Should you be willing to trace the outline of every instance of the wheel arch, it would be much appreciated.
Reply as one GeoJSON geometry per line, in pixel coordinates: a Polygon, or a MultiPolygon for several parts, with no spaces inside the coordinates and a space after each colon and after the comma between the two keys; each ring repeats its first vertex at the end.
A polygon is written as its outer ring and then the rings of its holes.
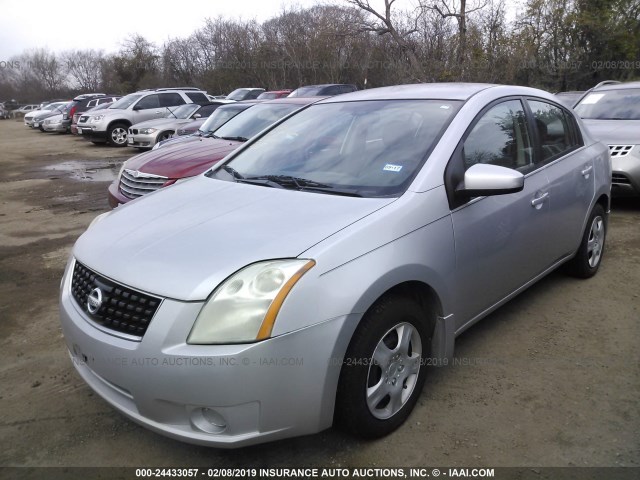
{"type": "Polygon", "coordinates": [[[126,119],[114,119],[116,120],[112,120],[108,123],[106,131],[108,131],[116,124],[120,124],[125,125],[127,129],[133,124],[128,120],[126,119]]]}

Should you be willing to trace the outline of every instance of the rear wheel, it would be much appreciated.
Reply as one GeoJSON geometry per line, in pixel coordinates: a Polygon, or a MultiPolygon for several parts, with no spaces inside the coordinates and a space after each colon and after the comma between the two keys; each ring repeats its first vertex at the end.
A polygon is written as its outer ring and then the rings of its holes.
{"type": "Polygon", "coordinates": [[[339,424],[354,434],[367,438],[374,438],[386,435],[398,428],[408,417],[416,403],[425,380],[426,370],[423,363],[429,356],[433,328],[427,314],[417,301],[408,296],[394,294],[382,298],[368,311],[353,336],[341,371],[336,401],[336,419],[339,424]]]}
{"type": "Polygon", "coordinates": [[[123,147],[127,145],[128,134],[126,124],[117,123],[110,126],[107,132],[107,139],[108,143],[112,146],[119,147],[123,147]]]}
{"type": "Polygon", "coordinates": [[[600,204],[596,204],[591,213],[576,256],[568,262],[567,267],[570,274],[579,278],[589,278],[596,274],[599,268],[603,256],[606,237],[606,218],[604,209],[600,204]]]}

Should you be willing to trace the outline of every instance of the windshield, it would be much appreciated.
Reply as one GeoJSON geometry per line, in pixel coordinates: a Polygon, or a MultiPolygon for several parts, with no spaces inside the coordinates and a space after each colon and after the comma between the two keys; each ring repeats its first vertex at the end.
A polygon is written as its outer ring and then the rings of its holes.
{"type": "Polygon", "coordinates": [[[176,107],[168,107],[169,111],[165,118],[182,119],[186,119],[190,117],[200,106],[196,104],[186,104],[176,107]]]}
{"type": "Polygon", "coordinates": [[[211,133],[215,131],[232,118],[241,112],[254,105],[252,104],[241,104],[239,105],[232,105],[220,107],[213,112],[202,125],[199,130],[203,133],[211,133]]]}
{"type": "Polygon", "coordinates": [[[246,96],[250,89],[243,88],[245,89],[237,89],[230,93],[226,98],[226,99],[239,101],[239,100],[243,100],[246,96]]]}
{"type": "Polygon", "coordinates": [[[139,94],[129,94],[112,104],[108,109],[126,109],[143,96],[139,94]]]}
{"type": "Polygon", "coordinates": [[[390,101],[367,101],[321,104],[314,105],[295,115],[273,129],[255,143],[209,175],[219,179],[268,186],[343,195],[373,197],[396,196],[404,192],[462,102],[443,100],[394,100],[390,101]]]}
{"type": "Polygon", "coordinates": [[[620,89],[589,93],[574,109],[582,118],[587,119],[618,120],[640,120],[640,88],[633,89],[620,89]]]}
{"type": "Polygon", "coordinates": [[[302,106],[298,104],[263,104],[256,105],[242,114],[234,118],[215,131],[215,137],[243,141],[252,137],[264,129],[302,106]]]}

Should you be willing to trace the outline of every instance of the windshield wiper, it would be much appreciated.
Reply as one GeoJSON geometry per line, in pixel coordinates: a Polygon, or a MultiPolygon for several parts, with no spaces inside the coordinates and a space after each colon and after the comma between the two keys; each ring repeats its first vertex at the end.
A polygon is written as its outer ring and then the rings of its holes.
{"type": "Polygon", "coordinates": [[[241,181],[246,179],[239,173],[239,172],[232,167],[228,165],[224,164],[221,168],[232,176],[235,182],[241,181]]]}
{"type": "Polygon", "coordinates": [[[220,139],[218,138],[221,138],[217,136],[213,133],[215,132],[203,132],[202,136],[206,138],[220,139]]]}
{"type": "Polygon", "coordinates": [[[215,137],[217,138],[221,138],[225,140],[236,141],[241,142],[245,142],[249,139],[248,138],[240,136],[233,136],[231,137],[215,137]]]}
{"type": "Polygon", "coordinates": [[[341,189],[337,189],[329,185],[303,178],[286,175],[262,175],[264,176],[249,177],[239,180],[243,183],[248,183],[281,188],[291,188],[301,191],[310,191],[326,193],[337,195],[360,197],[361,195],[354,190],[341,189]]]}

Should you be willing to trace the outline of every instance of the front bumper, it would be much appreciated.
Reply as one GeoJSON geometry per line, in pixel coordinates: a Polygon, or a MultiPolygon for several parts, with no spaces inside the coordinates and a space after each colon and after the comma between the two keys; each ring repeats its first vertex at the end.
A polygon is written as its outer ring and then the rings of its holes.
{"type": "Polygon", "coordinates": [[[151,148],[155,145],[157,137],[157,133],[151,134],[135,134],[130,131],[133,129],[129,129],[128,138],[128,146],[138,148],[151,148]]]}
{"type": "Polygon", "coordinates": [[[119,188],[119,178],[118,178],[108,186],[108,202],[111,208],[115,208],[132,200],[132,199],[123,195],[119,188]]]}
{"type": "Polygon", "coordinates": [[[66,132],[67,128],[62,123],[54,124],[50,124],[44,123],[42,126],[45,132],[66,132]]]}
{"type": "Polygon", "coordinates": [[[258,343],[237,345],[188,345],[184,342],[203,304],[164,299],[141,341],[128,340],[106,332],[90,320],[70,294],[72,264],[64,276],[60,305],[61,321],[65,339],[75,367],[84,380],[111,405],[133,420],[161,434],[187,442],[219,447],[235,447],[317,432],[329,427],[332,423],[335,394],[340,365],[345,345],[341,333],[349,319],[348,315],[258,343]]]}
{"type": "Polygon", "coordinates": [[[107,131],[98,131],[91,127],[89,127],[84,124],[78,124],[77,127],[78,134],[82,136],[86,140],[94,142],[103,142],[103,143],[107,141],[107,131]]]}
{"type": "Polygon", "coordinates": [[[632,150],[628,155],[621,157],[612,157],[612,196],[640,196],[640,145],[635,145],[632,150]]]}

